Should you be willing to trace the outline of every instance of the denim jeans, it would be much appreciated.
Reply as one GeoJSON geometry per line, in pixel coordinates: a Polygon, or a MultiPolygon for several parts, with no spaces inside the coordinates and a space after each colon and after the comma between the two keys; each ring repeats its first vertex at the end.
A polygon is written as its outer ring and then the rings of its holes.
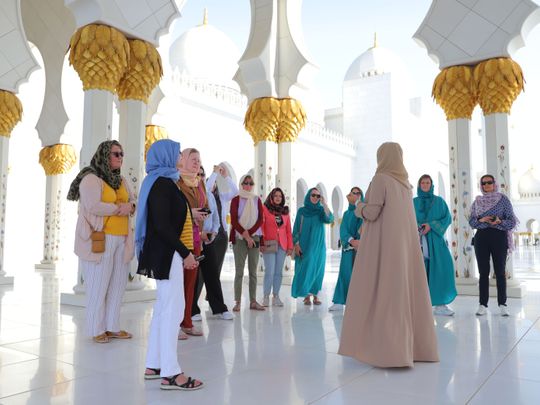
{"type": "Polygon", "coordinates": [[[263,290],[265,296],[269,296],[273,287],[273,294],[278,296],[282,281],[282,272],[286,255],[286,251],[279,246],[277,252],[273,253],[263,253],[264,269],[264,285],[263,290]]]}

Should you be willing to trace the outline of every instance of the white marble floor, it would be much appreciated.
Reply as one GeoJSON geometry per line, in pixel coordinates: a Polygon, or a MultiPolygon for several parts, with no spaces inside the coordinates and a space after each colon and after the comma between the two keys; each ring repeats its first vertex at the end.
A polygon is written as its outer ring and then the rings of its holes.
{"type": "MultiPolygon", "coordinates": [[[[59,305],[59,291],[63,283],[53,274],[30,272],[17,275],[14,287],[0,287],[0,405],[25,404],[188,404],[318,404],[540,404],[540,291],[537,287],[538,256],[524,255],[515,258],[523,268],[519,274],[528,279],[533,287],[525,299],[509,299],[510,317],[501,318],[492,299],[489,314],[481,319],[473,315],[477,305],[476,297],[458,297],[453,306],[456,311],[455,317],[435,317],[441,360],[438,364],[418,364],[412,369],[387,370],[374,368],[337,354],[342,313],[329,313],[327,309],[336,278],[334,266],[328,271],[321,297],[325,304],[319,307],[308,307],[290,297],[290,287],[284,286],[281,294],[286,306],[261,312],[245,309],[232,321],[215,320],[205,305],[202,326],[205,336],[178,343],[179,358],[186,372],[204,381],[207,387],[197,392],[167,392],[159,389],[159,380],[145,381],[143,377],[146,340],[152,309],[152,302],[125,304],[121,316],[122,327],[134,334],[134,339],[96,345],[83,335],[84,309],[59,305]]],[[[231,304],[232,291],[231,274],[226,271],[225,294],[231,304]]]]}

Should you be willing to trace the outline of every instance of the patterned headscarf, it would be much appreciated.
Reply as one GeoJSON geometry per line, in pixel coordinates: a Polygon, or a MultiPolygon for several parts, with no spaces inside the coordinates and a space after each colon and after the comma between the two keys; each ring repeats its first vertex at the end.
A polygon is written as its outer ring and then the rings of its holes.
{"type": "Polygon", "coordinates": [[[120,169],[111,170],[110,165],[110,155],[112,147],[115,146],[122,148],[121,144],[115,140],[109,140],[101,143],[98,147],[91,161],[89,166],[83,168],[75,178],[71,184],[68,192],[67,199],[73,201],[77,201],[80,197],[80,192],[79,187],[82,180],[87,174],[94,174],[105,182],[116,191],[121,187],[122,181],[121,173],[120,169]]]}
{"type": "Polygon", "coordinates": [[[477,196],[471,207],[471,215],[478,217],[497,205],[497,204],[501,199],[503,195],[502,193],[498,192],[498,185],[494,177],[490,175],[485,175],[481,177],[480,183],[481,183],[484,178],[490,178],[493,182],[493,192],[485,192],[482,185],[480,184],[480,189],[483,196],[477,196]]]}
{"type": "Polygon", "coordinates": [[[284,215],[288,215],[289,211],[289,207],[285,205],[285,197],[283,192],[281,188],[274,188],[269,194],[266,199],[264,204],[269,211],[274,214],[284,215]],[[276,192],[280,192],[282,196],[282,200],[279,205],[275,205],[273,201],[276,192]]]}

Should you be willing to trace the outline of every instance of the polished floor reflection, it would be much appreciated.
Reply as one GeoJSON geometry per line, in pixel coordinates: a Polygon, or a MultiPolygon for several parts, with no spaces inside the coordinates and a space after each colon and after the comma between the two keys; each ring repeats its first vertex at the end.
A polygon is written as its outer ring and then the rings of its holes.
{"type": "MultiPolygon", "coordinates": [[[[417,364],[414,369],[387,370],[374,368],[337,354],[343,313],[329,313],[327,309],[336,279],[335,262],[327,274],[321,299],[325,302],[321,307],[304,306],[302,301],[289,298],[290,287],[283,286],[284,308],[271,308],[265,312],[249,311],[246,304],[233,322],[214,319],[204,303],[202,328],[206,335],[178,343],[179,356],[186,372],[205,381],[205,389],[191,393],[161,391],[158,381],[143,380],[145,349],[152,308],[152,302],[124,304],[121,316],[122,328],[134,333],[134,339],[99,345],[83,336],[84,309],[59,305],[60,280],[53,274],[28,272],[17,275],[14,287],[0,287],[0,405],[23,404],[176,404],[180,403],[207,404],[377,404],[540,404],[540,292],[535,282],[540,274],[535,254],[523,254],[513,259],[521,266],[518,274],[528,279],[533,287],[525,299],[509,299],[510,318],[500,317],[492,299],[488,316],[478,318],[474,314],[477,304],[476,297],[458,297],[453,305],[455,317],[435,317],[441,360],[439,364],[417,364]]],[[[225,271],[224,289],[230,305],[232,295],[231,269],[225,271]]]]}

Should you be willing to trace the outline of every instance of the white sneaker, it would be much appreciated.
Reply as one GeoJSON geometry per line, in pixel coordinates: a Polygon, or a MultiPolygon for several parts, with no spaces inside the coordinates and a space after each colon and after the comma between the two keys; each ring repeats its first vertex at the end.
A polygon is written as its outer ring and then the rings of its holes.
{"type": "Polygon", "coordinates": [[[269,307],[269,296],[264,296],[262,303],[262,306],[265,307],[269,307]]]}
{"type": "Polygon", "coordinates": [[[487,307],[483,305],[480,304],[476,312],[476,315],[482,316],[486,314],[487,312],[487,307]]]}
{"type": "Polygon", "coordinates": [[[500,312],[501,316],[503,316],[508,317],[509,315],[508,309],[506,305],[499,305],[500,312]]]}
{"type": "Polygon", "coordinates": [[[452,316],[456,313],[453,310],[446,305],[439,305],[441,306],[436,306],[434,312],[435,315],[448,316],[452,316]]]}
{"type": "Polygon", "coordinates": [[[201,314],[196,314],[191,317],[192,321],[196,321],[197,322],[202,321],[202,317],[201,314]]]}
{"type": "Polygon", "coordinates": [[[339,311],[343,310],[344,305],[340,304],[333,304],[333,305],[329,307],[329,311],[339,311]]]}
{"type": "Polygon", "coordinates": [[[272,305],[274,306],[283,307],[284,305],[282,301],[280,300],[279,296],[273,296],[272,301],[272,305]]]}
{"type": "Polygon", "coordinates": [[[230,312],[229,311],[225,311],[225,312],[216,315],[219,319],[226,320],[232,320],[234,319],[234,315],[230,312]]]}

